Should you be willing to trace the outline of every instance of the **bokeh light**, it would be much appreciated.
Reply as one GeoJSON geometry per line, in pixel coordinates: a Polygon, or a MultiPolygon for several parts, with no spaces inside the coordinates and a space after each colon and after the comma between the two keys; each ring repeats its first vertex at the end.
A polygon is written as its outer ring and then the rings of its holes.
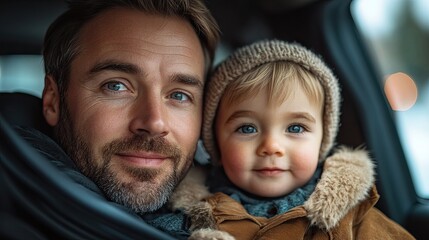
{"type": "Polygon", "coordinates": [[[405,111],[411,108],[416,102],[418,94],[417,86],[411,77],[404,73],[400,72],[389,75],[387,78],[384,85],[384,90],[389,103],[392,109],[396,111],[405,111]]]}

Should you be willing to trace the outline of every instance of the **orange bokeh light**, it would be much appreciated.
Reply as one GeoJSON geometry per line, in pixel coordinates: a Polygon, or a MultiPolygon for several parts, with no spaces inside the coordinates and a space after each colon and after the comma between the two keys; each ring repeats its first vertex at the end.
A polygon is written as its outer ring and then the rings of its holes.
{"type": "Polygon", "coordinates": [[[384,90],[389,103],[392,109],[396,111],[405,111],[411,108],[416,102],[418,93],[416,84],[411,77],[404,73],[400,72],[389,75],[387,78],[384,85],[384,90]]]}

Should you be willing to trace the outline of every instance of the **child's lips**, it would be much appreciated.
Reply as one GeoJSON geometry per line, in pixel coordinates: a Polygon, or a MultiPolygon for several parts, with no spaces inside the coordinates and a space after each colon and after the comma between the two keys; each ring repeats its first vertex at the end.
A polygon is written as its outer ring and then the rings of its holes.
{"type": "Polygon", "coordinates": [[[276,176],[281,174],[285,172],[286,170],[279,168],[259,168],[254,170],[258,175],[263,176],[269,177],[272,176],[276,176]]]}

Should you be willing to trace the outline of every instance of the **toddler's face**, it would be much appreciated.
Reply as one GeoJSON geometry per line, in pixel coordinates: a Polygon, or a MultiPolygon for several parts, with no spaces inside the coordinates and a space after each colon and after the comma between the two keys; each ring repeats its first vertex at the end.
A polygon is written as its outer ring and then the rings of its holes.
{"type": "Polygon", "coordinates": [[[237,186],[250,193],[265,197],[276,197],[288,194],[307,183],[314,173],[317,166],[323,131],[322,120],[322,112],[320,104],[313,104],[302,89],[298,87],[281,105],[267,105],[267,91],[261,91],[255,96],[241,102],[228,105],[221,101],[216,121],[216,135],[221,157],[220,161],[229,179],[237,186]]]}

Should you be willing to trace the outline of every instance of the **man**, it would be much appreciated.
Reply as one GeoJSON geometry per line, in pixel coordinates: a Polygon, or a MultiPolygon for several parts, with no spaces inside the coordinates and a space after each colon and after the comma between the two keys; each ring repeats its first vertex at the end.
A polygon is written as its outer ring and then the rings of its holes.
{"type": "Polygon", "coordinates": [[[46,34],[43,52],[46,74],[43,95],[43,114],[48,124],[54,128],[54,137],[82,173],[94,181],[108,199],[125,206],[137,213],[153,212],[165,203],[168,197],[187,172],[192,162],[200,132],[204,83],[219,36],[217,24],[201,0],[135,0],[131,1],[115,0],[93,0],[89,1],[71,1],[69,10],[63,14],[51,25],[46,34]]]}

